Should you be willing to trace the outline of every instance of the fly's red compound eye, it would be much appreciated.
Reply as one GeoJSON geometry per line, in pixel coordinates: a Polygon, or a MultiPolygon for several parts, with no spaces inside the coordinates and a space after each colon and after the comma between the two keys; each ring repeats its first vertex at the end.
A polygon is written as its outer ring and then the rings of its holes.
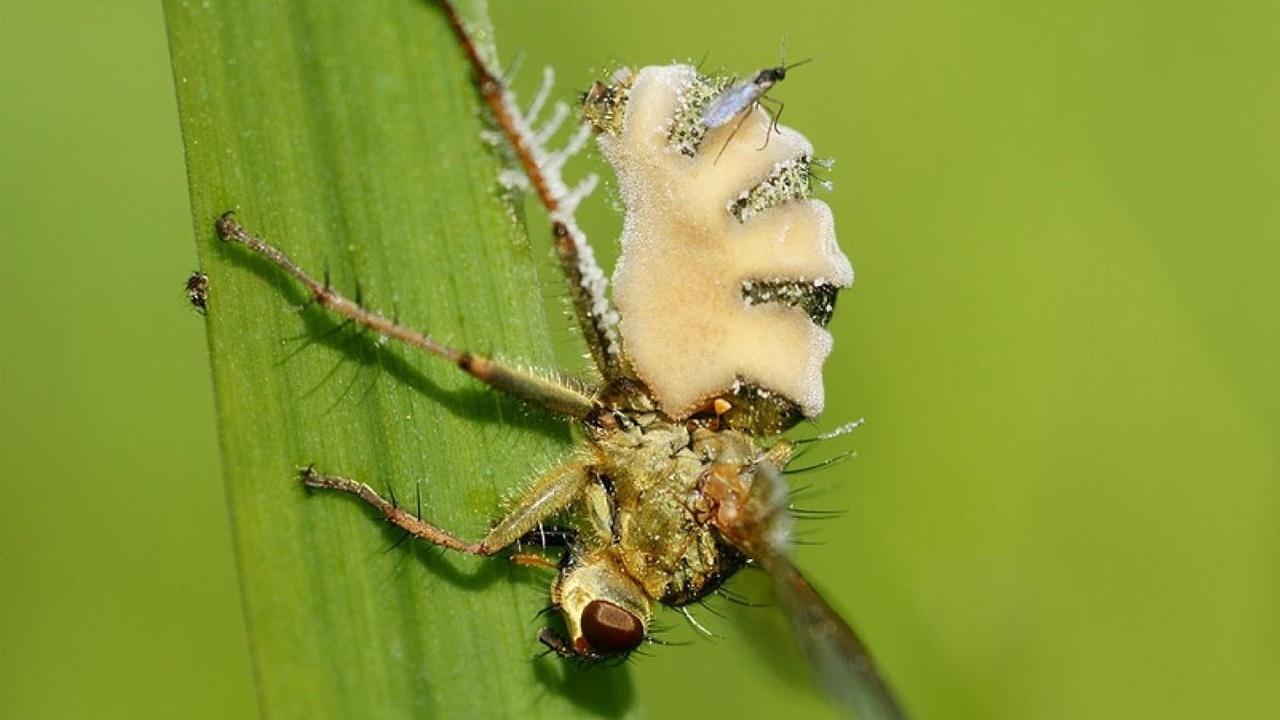
{"type": "Polygon", "coordinates": [[[642,623],[634,614],[608,601],[599,599],[591,601],[585,608],[581,618],[581,628],[584,637],[597,654],[606,655],[628,652],[636,648],[644,639],[645,631],[642,623]]]}

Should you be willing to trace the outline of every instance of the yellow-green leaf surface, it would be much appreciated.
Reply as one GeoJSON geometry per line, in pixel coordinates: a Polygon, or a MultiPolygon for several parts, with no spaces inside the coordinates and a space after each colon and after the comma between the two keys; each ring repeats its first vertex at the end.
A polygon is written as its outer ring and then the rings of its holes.
{"type": "MultiPolygon", "coordinates": [[[[293,282],[242,247],[220,244],[212,227],[217,215],[233,209],[243,224],[349,295],[361,290],[364,303],[457,347],[545,366],[553,359],[526,235],[496,183],[501,161],[481,137],[485,118],[463,57],[438,7],[421,0],[340,3],[171,1],[166,10],[189,175],[196,240],[210,282],[208,326],[233,531],[262,714],[268,718],[568,717],[629,715],[632,691],[625,669],[580,670],[538,654],[536,612],[546,604],[547,573],[453,554],[417,542],[389,551],[400,535],[357,500],[331,493],[309,495],[296,481],[299,465],[365,480],[465,538],[478,538],[497,514],[503,496],[566,452],[567,426],[487,390],[441,360],[361,334],[313,306],[293,282]]],[[[488,26],[480,7],[463,7],[481,33],[488,26]]]]}

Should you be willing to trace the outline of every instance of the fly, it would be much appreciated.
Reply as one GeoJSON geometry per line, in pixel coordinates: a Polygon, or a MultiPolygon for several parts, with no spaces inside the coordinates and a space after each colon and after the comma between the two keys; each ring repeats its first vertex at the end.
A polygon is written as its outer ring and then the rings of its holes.
{"type": "Polygon", "coordinates": [[[784,80],[789,70],[810,62],[810,58],[792,64],[763,69],[757,72],[752,78],[740,81],[732,85],[704,110],[702,117],[707,126],[714,129],[724,125],[762,99],[772,88],[775,84],[784,80]]]}
{"type": "Polygon", "coordinates": [[[220,238],[258,253],[300,283],[320,306],[368,329],[440,357],[481,382],[580,425],[585,439],[562,463],[532,481],[481,540],[464,539],[382,497],[365,482],[306,469],[300,479],[307,488],[351,493],[378,510],[391,523],[426,542],[474,556],[499,556],[555,572],[550,595],[564,627],[543,627],[537,639],[557,656],[593,660],[624,657],[648,641],[656,605],[683,608],[713,592],[739,569],[751,563],[766,568],[819,680],[834,700],[857,717],[894,720],[905,716],[856,635],[789,561],[789,489],[782,476],[796,446],[778,433],[821,411],[824,397],[820,369],[832,345],[826,327],[837,291],[853,281],[852,267],[836,244],[830,208],[813,196],[812,147],[799,133],[778,125],[756,102],[789,68],[765,70],[724,100],[725,79],[707,78],[685,64],[619,71],[583,96],[582,124],[562,150],[545,146],[555,129],[535,128],[534,118],[550,93],[550,73],[527,113],[521,112],[496,71],[484,60],[452,3],[438,0],[474,70],[480,93],[551,221],[553,241],[599,381],[570,381],[464,351],[367,309],[308,273],[279,249],[254,236],[228,213],[215,223],[220,238]],[[593,176],[570,188],[560,176],[564,161],[594,135],[615,171],[628,214],[612,300],[606,292],[607,280],[575,218],[577,206],[596,184],[593,176]],[[718,167],[708,148],[720,141],[727,119],[739,114],[745,143],[725,143],[735,161],[718,167]],[[775,131],[778,137],[765,152],[743,148],[775,131]],[[570,517],[572,528],[544,529],[556,517],[570,517]]]}
{"type": "MultiPolygon", "coordinates": [[[[789,70],[810,62],[810,58],[788,65],[783,65],[758,71],[752,78],[732,84],[703,109],[702,120],[708,129],[714,129],[723,126],[736,117],[742,117],[725,140],[716,158],[717,163],[747,116],[746,111],[752,109],[763,100],[774,85],[785,79],[789,70]]],[[[771,130],[776,130],[783,107],[779,101],[776,111],[772,117],[771,130]]],[[[766,133],[761,149],[766,148],[769,141],[770,133],[766,133]]]]}
{"type": "Polygon", "coordinates": [[[208,287],[209,283],[208,276],[202,272],[196,271],[191,274],[185,284],[185,289],[188,301],[193,308],[202,315],[207,314],[208,304],[208,287]]]}

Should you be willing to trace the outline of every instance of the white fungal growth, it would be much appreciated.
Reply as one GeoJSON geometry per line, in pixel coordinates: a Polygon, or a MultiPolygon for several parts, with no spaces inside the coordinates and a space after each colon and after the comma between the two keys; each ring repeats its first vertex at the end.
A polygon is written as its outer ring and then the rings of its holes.
{"type": "Polygon", "coordinates": [[[613,278],[625,354],[637,374],[648,384],[663,411],[675,418],[685,417],[719,395],[733,393],[740,380],[793,401],[807,417],[819,415],[824,403],[821,369],[832,343],[830,334],[800,308],[776,302],[747,302],[744,285],[760,279],[847,288],[853,282],[852,268],[837,246],[831,212],[826,203],[800,195],[738,217],[729,208],[788,164],[812,157],[812,146],[803,136],[787,127],[773,125],[770,115],[754,104],[743,117],[708,130],[693,155],[672,144],[672,132],[679,117],[687,129],[689,110],[681,105],[701,80],[692,66],[646,67],[635,76],[620,133],[600,135],[601,149],[615,169],[626,210],[620,259],[613,278]]]}
{"type": "Polygon", "coordinates": [[[523,117],[528,126],[536,125],[540,114],[554,86],[555,75],[553,67],[547,66],[543,68],[543,76],[542,81],[527,111],[523,113],[523,117]]]}
{"type": "MultiPolygon", "coordinates": [[[[564,102],[555,103],[550,117],[543,123],[540,116],[548,101],[554,84],[554,71],[545,67],[542,80],[527,111],[522,111],[513,92],[500,87],[497,101],[502,106],[494,111],[508,118],[507,135],[500,133],[496,136],[524,149],[523,166],[508,168],[500,173],[499,182],[508,189],[527,188],[539,193],[554,222],[561,226],[576,258],[576,272],[580,276],[587,312],[608,357],[616,357],[620,352],[615,326],[617,318],[608,301],[607,280],[576,221],[576,210],[580,203],[597,186],[597,177],[588,176],[571,189],[563,179],[563,169],[568,160],[585,145],[591,134],[591,128],[585,125],[578,128],[561,150],[551,151],[547,146],[570,113],[564,102]]],[[[481,63],[492,77],[499,77],[492,69],[498,67],[485,58],[481,63]]]]}

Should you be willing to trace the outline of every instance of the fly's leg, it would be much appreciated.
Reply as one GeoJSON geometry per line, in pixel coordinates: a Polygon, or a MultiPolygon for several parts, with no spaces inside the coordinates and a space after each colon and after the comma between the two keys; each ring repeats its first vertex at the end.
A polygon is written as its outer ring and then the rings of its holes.
{"type": "Polygon", "coordinates": [[[576,316],[595,365],[605,382],[626,377],[629,371],[622,356],[615,328],[617,315],[606,294],[607,281],[584,234],[577,226],[575,215],[578,204],[596,185],[596,176],[589,176],[572,189],[564,182],[561,171],[566,161],[584,145],[591,135],[590,126],[582,125],[564,147],[557,151],[549,151],[545,144],[568,109],[561,104],[546,125],[537,131],[532,127],[550,89],[551,75],[550,71],[528,112],[521,111],[497,72],[482,56],[461,15],[450,0],[436,0],[444,12],[473,69],[481,95],[518,160],[534,192],[551,217],[555,249],[571,295],[576,316]]]}
{"type": "MultiPolygon", "coordinates": [[[[580,494],[591,477],[584,463],[574,461],[560,465],[540,477],[519,499],[506,516],[493,527],[479,543],[471,543],[421,519],[382,497],[367,484],[341,477],[320,475],[309,467],[302,472],[302,482],[308,488],[337,490],[355,495],[374,507],[390,522],[416,537],[436,545],[472,555],[487,556],[505,549],[549,517],[562,510],[580,494]]],[[[528,560],[521,554],[519,561],[528,560]]]]}
{"type": "Polygon", "coordinates": [[[561,415],[576,418],[584,418],[595,406],[593,394],[588,390],[552,380],[526,370],[505,365],[491,359],[451,348],[426,335],[366,309],[311,276],[280,250],[247,232],[230,214],[225,214],[215,223],[222,240],[243,245],[264,257],[299,281],[319,304],[383,336],[390,337],[448,360],[477,379],[495,388],[561,415]]]}
{"type": "Polygon", "coordinates": [[[554,247],[569,288],[575,315],[595,366],[606,383],[626,376],[628,372],[620,352],[614,325],[617,315],[605,295],[605,276],[595,261],[585,237],[573,226],[559,220],[553,222],[554,247]]]}
{"type": "Polygon", "coordinates": [[[781,134],[779,127],[780,118],[785,105],[783,102],[763,95],[757,102],[763,105],[766,101],[772,104],[776,104],[776,108],[771,111],[766,107],[766,112],[770,112],[771,120],[769,127],[766,131],[766,135],[764,143],[758,149],[759,152],[767,148],[772,134],[776,133],[781,134]]]}
{"type": "Polygon", "coordinates": [[[732,140],[736,135],[741,127],[751,115],[755,107],[754,101],[746,110],[741,113],[741,116],[735,124],[732,130],[728,135],[717,154],[713,164],[717,164],[732,140]]]}
{"type": "Polygon", "coordinates": [[[764,143],[756,150],[761,151],[767,148],[772,134],[780,132],[778,122],[785,104],[766,96],[761,96],[746,109],[722,145],[713,163],[717,163],[741,127],[750,116],[756,105],[768,102],[776,103],[777,107],[775,111],[769,111],[766,107],[765,111],[769,113],[771,118],[769,126],[766,130],[764,143]]]}
{"type": "Polygon", "coordinates": [[[309,468],[302,471],[302,482],[306,487],[314,489],[331,489],[349,493],[357,496],[380,511],[388,521],[416,537],[437,545],[464,553],[484,556],[492,553],[482,544],[470,543],[424,521],[383,498],[367,484],[341,477],[316,474],[313,469],[309,468]]]}

